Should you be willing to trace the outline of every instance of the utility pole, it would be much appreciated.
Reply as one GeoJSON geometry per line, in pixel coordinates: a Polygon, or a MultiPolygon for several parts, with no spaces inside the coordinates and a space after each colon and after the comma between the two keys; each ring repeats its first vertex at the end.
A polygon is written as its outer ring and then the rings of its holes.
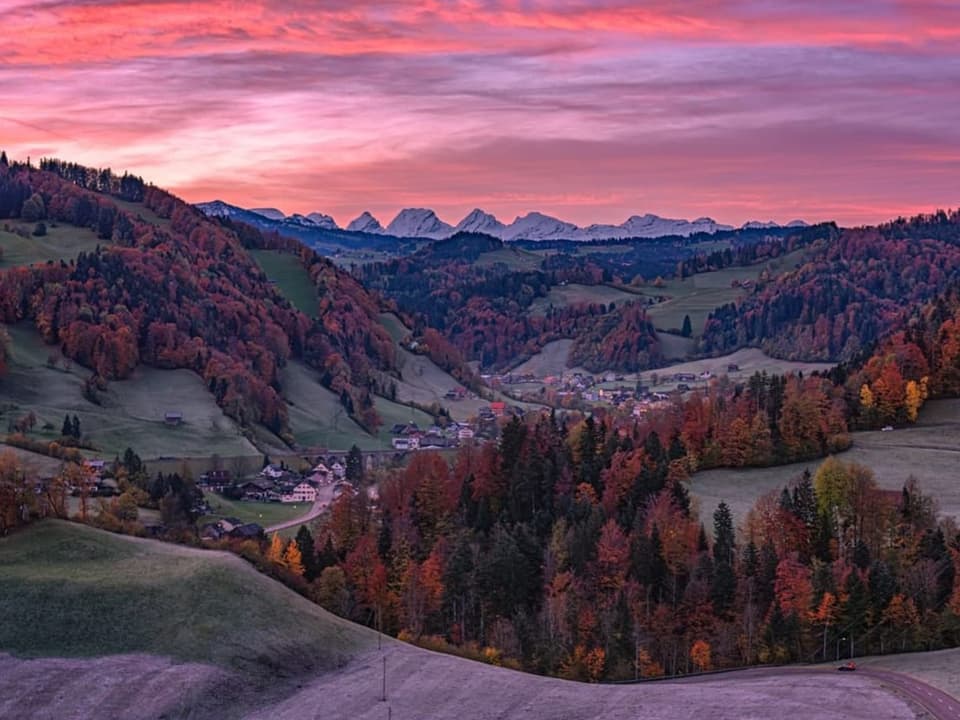
{"type": "Polygon", "coordinates": [[[383,665],[382,684],[382,688],[381,701],[386,701],[386,659],[385,655],[382,659],[383,665]]]}

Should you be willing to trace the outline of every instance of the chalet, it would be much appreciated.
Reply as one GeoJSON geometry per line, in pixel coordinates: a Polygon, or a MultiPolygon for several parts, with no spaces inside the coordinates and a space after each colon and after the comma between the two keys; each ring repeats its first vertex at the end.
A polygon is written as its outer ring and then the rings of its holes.
{"type": "Polygon", "coordinates": [[[307,482],[300,482],[288,492],[282,494],[280,500],[283,503],[297,503],[301,502],[308,503],[312,503],[316,501],[317,497],[317,489],[307,482]]]}
{"type": "Polygon", "coordinates": [[[261,479],[248,481],[239,486],[245,500],[263,500],[267,498],[268,494],[273,489],[273,483],[266,480],[261,479]]]}
{"type": "Polygon", "coordinates": [[[235,528],[228,533],[229,537],[239,539],[257,539],[263,536],[264,532],[263,527],[256,523],[247,523],[235,528]]]}
{"type": "Polygon", "coordinates": [[[266,466],[261,470],[260,475],[265,478],[277,480],[283,477],[287,472],[279,466],[274,464],[271,464],[266,466]]]}
{"type": "Polygon", "coordinates": [[[331,467],[331,471],[334,477],[340,479],[344,478],[346,470],[344,466],[338,461],[335,461],[331,467]]]}
{"type": "Polygon", "coordinates": [[[328,467],[322,462],[318,462],[318,464],[312,469],[312,473],[314,476],[318,476],[326,478],[330,475],[330,471],[328,467]]]}
{"type": "Polygon", "coordinates": [[[419,442],[419,449],[443,449],[448,447],[447,439],[438,434],[430,433],[422,437],[419,442]]]}
{"type": "Polygon", "coordinates": [[[686,392],[690,390],[690,388],[688,384],[684,383],[679,383],[677,386],[677,390],[681,392],[686,392]]]}
{"type": "Polygon", "coordinates": [[[395,450],[400,451],[409,451],[418,450],[420,446],[420,438],[416,436],[411,436],[409,437],[400,437],[392,439],[392,445],[395,450]]]}
{"type": "Polygon", "coordinates": [[[680,382],[694,382],[697,380],[697,376],[692,373],[677,373],[674,377],[675,381],[680,382]]]}
{"type": "Polygon", "coordinates": [[[199,479],[202,486],[206,486],[218,492],[232,483],[232,477],[230,471],[226,470],[211,470],[201,475],[199,479]]]}
{"type": "Polygon", "coordinates": [[[228,517],[220,519],[216,524],[220,526],[222,531],[228,533],[244,524],[241,520],[233,517],[228,517]]]}
{"type": "Polygon", "coordinates": [[[164,414],[164,423],[169,426],[178,426],[182,424],[183,420],[183,413],[176,411],[169,411],[164,414]]]}

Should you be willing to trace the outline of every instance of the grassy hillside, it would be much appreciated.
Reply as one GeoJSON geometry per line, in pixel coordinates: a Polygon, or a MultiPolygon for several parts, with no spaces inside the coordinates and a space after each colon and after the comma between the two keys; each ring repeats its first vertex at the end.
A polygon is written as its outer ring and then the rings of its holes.
{"type": "Polygon", "coordinates": [[[311,317],[316,315],[318,306],[317,291],[307,271],[301,263],[299,257],[289,253],[267,250],[249,250],[251,255],[266,274],[269,279],[275,283],[283,295],[300,311],[311,317]]]}
{"type": "Polygon", "coordinates": [[[72,363],[65,369],[58,348],[44,344],[38,332],[28,324],[6,327],[11,340],[8,372],[0,380],[0,426],[5,430],[7,422],[33,411],[39,420],[32,437],[49,441],[58,439],[65,414],[78,415],[82,430],[99,449],[98,453],[110,457],[132,446],[142,457],[219,455],[228,456],[256,454],[256,450],[241,434],[235,422],[225,416],[199,376],[189,370],[163,370],[141,366],[130,379],[110,383],[98,406],[84,398],[81,388],[90,371],[72,363]],[[178,427],[167,427],[162,420],[167,411],[182,412],[185,422],[178,427]],[[53,429],[43,430],[44,423],[49,423],[53,429]],[[54,360],[53,367],[48,365],[48,359],[54,360]]]}
{"type": "Polygon", "coordinates": [[[106,244],[104,240],[99,240],[95,232],[87,228],[80,228],[64,223],[47,222],[47,234],[41,238],[32,236],[35,223],[22,223],[15,221],[4,221],[13,232],[4,231],[0,224],[0,247],[3,251],[3,257],[0,268],[5,268],[63,259],[68,260],[76,258],[80,252],[94,250],[98,244],[106,244]],[[24,237],[16,232],[18,229],[29,236],[24,237]]]}
{"type": "Polygon", "coordinates": [[[339,666],[348,656],[375,643],[375,634],[334,617],[276,582],[259,574],[236,556],[113,535],[84,526],[58,521],[44,521],[0,542],[0,650],[21,657],[94,657],[125,653],[143,653],[214,665],[234,671],[291,675],[299,671],[339,666]]]}
{"type": "MultiPolygon", "coordinates": [[[[930,401],[921,412],[920,420],[916,425],[889,432],[861,432],[853,434],[854,446],[840,456],[846,462],[857,462],[873,469],[878,485],[884,489],[899,490],[910,475],[917,478],[922,491],[933,496],[938,502],[941,512],[960,520],[960,489],[956,481],[956,464],[960,454],[960,400],[930,401]]],[[[712,470],[695,474],[690,481],[691,494],[700,502],[701,517],[708,521],[721,499],[729,505],[739,523],[758,497],[767,492],[780,489],[805,469],[815,472],[822,460],[809,462],[760,469],[712,470]]]]}

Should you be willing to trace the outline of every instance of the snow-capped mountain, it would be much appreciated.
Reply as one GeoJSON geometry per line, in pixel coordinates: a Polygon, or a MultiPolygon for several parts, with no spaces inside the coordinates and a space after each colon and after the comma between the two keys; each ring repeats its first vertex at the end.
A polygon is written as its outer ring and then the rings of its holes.
{"type": "Polygon", "coordinates": [[[250,211],[273,220],[281,221],[285,219],[286,215],[278,209],[274,208],[252,208],[250,211]]]}
{"type": "Polygon", "coordinates": [[[408,208],[401,210],[398,214],[385,229],[386,234],[401,237],[413,237],[444,238],[454,234],[454,228],[438,218],[433,210],[422,208],[408,208]]]}
{"type": "Polygon", "coordinates": [[[379,221],[368,211],[364,211],[362,214],[353,220],[347,225],[346,230],[351,232],[382,233],[383,229],[379,221]]]}
{"type": "Polygon", "coordinates": [[[204,214],[211,217],[234,217],[244,213],[251,212],[224,202],[220,200],[213,201],[195,204],[195,207],[204,214]]]}
{"type": "MultiPolygon", "coordinates": [[[[522,240],[572,240],[581,241],[632,238],[654,238],[677,235],[685,237],[699,233],[711,234],[735,229],[730,225],[721,224],[709,217],[701,217],[693,220],[666,218],[651,214],[629,216],[622,224],[592,224],[583,228],[536,211],[516,217],[512,223],[504,224],[493,215],[478,208],[473,210],[454,227],[440,219],[433,210],[426,208],[408,208],[400,211],[385,229],[370,212],[365,211],[346,226],[346,231],[406,238],[442,239],[459,232],[484,233],[505,241],[522,240]]],[[[252,213],[275,222],[306,229],[339,230],[339,226],[331,216],[318,212],[286,216],[274,207],[247,210],[218,201],[196,205],[207,215],[242,218],[252,213]]],[[[782,227],[777,222],[752,220],[743,224],[739,229],[756,230],[808,227],[804,220],[793,220],[782,227]]]]}
{"type": "Polygon", "coordinates": [[[318,212],[313,212],[307,215],[307,219],[313,222],[317,226],[322,228],[331,230],[340,229],[338,225],[332,216],[318,212]]]}
{"type": "Polygon", "coordinates": [[[503,234],[506,226],[493,215],[485,212],[479,209],[474,209],[456,225],[454,232],[463,232],[482,233],[499,237],[503,234]]]}
{"type": "Polygon", "coordinates": [[[538,212],[532,212],[522,216],[518,216],[511,224],[506,227],[500,237],[504,240],[517,240],[521,239],[532,240],[567,239],[572,239],[581,231],[577,226],[538,212]]]}

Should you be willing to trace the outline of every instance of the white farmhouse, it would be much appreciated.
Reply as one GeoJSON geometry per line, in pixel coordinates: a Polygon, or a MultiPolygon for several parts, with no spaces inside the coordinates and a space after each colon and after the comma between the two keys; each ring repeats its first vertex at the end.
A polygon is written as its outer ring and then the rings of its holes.
{"type": "Polygon", "coordinates": [[[312,503],[316,501],[317,495],[317,491],[313,486],[306,482],[302,482],[297,485],[288,493],[281,495],[281,503],[312,503]]]}

